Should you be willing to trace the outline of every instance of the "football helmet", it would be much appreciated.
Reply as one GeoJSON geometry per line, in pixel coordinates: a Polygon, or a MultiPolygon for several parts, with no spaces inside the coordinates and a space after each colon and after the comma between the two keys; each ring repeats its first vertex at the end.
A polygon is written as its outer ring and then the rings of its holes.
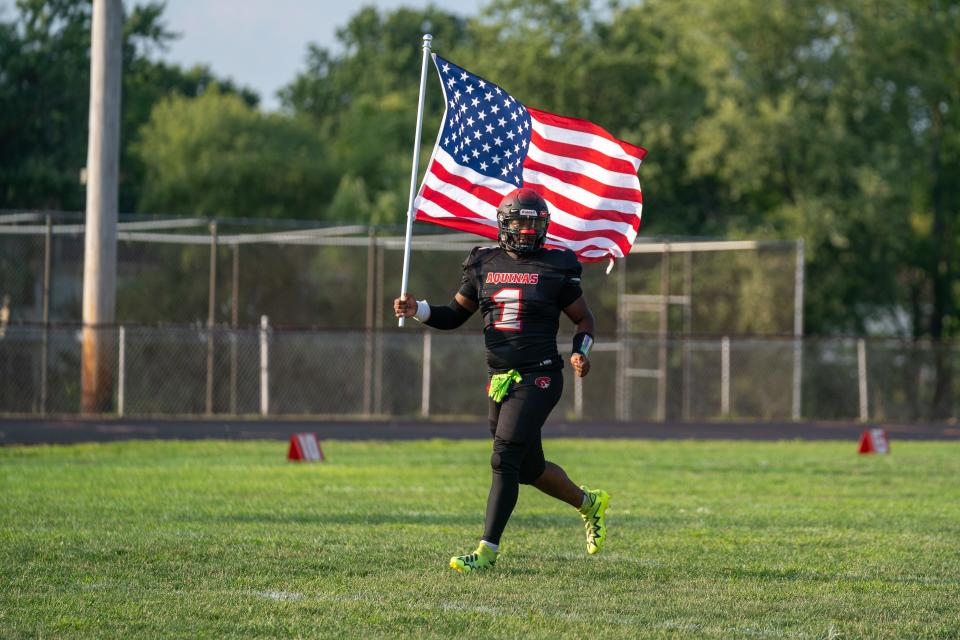
{"type": "Polygon", "coordinates": [[[501,247],[520,255],[532,253],[544,247],[550,215],[546,201],[530,188],[519,188],[507,195],[501,202],[497,210],[497,217],[499,230],[498,240],[501,247]]]}

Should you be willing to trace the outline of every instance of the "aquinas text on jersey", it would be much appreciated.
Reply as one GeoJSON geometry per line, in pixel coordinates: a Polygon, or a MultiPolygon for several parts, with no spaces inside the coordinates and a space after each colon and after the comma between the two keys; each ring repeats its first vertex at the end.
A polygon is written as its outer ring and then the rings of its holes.
{"type": "Polygon", "coordinates": [[[489,272],[486,277],[485,283],[490,284],[537,284],[539,279],[539,273],[513,273],[489,272]]]}

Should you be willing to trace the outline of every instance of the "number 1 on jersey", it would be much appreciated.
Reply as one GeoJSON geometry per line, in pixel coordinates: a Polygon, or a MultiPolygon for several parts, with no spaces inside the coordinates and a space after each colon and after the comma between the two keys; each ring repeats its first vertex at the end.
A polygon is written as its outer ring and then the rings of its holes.
{"type": "Polygon", "coordinates": [[[519,319],[521,300],[521,289],[517,288],[503,288],[490,297],[501,308],[501,314],[499,320],[494,321],[493,325],[496,329],[508,331],[521,331],[521,322],[519,319]]]}

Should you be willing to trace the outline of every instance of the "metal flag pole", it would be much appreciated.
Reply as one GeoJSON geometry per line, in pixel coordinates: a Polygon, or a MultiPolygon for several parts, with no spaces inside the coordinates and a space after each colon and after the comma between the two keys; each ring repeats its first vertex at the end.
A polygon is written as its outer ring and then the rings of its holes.
{"type": "MultiPolygon", "coordinates": [[[[409,262],[411,250],[412,232],[412,225],[414,217],[414,204],[417,192],[417,182],[419,163],[419,154],[421,141],[422,121],[425,97],[425,91],[428,63],[431,50],[432,34],[424,34],[422,47],[423,51],[421,76],[417,117],[417,122],[412,162],[410,192],[407,217],[401,288],[401,296],[407,293],[409,274],[409,262]]],[[[398,327],[404,327],[406,318],[402,317],[398,321],[398,327]]]]}

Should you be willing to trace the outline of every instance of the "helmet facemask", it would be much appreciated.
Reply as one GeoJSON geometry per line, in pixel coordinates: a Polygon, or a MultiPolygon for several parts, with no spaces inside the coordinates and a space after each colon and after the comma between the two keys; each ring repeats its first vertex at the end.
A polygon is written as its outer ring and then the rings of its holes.
{"type": "Polygon", "coordinates": [[[544,247],[549,221],[549,214],[546,203],[539,195],[528,189],[521,189],[504,199],[498,209],[497,216],[499,230],[498,239],[501,247],[519,255],[530,254],[544,247]]]}

